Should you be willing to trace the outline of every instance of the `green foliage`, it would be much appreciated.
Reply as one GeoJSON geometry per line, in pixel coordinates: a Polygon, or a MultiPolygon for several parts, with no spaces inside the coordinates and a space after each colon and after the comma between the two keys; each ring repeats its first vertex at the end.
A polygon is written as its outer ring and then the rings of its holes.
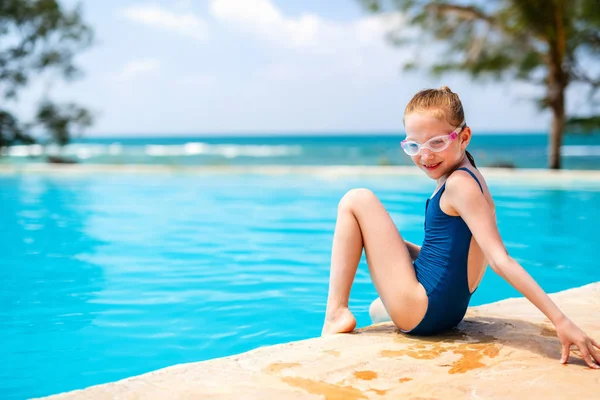
{"type": "MultiPolygon", "coordinates": [[[[412,61],[403,66],[410,71],[423,66],[435,75],[451,72],[465,72],[477,79],[498,79],[519,80],[542,85],[547,88],[545,96],[536,101],[541,107],[552,109],[556,123],[551,134],[559,139],[552,142],[558,147],[563,133],[560,121],[564,121],[564,100],[567,86],[575,82],[588,87],[591,99],[595,98],[600,87],[599,71],[584,68],[582,64],[592,64],[600,58],[600,2],[596,0],[497,0],[493,1],[437,0],[357,0],[370,12],[383,12],[400,11],[405,24],[391,35],[392,43],[399,45],[418,45],[418,50],[431,48],[428,44],[443,44],[443,52],[429,56],[430,62],[412,61]],[[417,28],[417,34],[410,28],[417,28]]],[[[600,127],[600,118],[593,115],[597,111],[590,102],[589,115],[580,115],[569,119],[569,126],[600,127]]],[[[551,152],[552,157],[560,152],[555,147],[551,152]]],[[[551,161],[552,168],[559,165],[559,161],[551,161]]]]}
{"type": "MultiPolygon", "coordinates": [[[[75,79],[81,74],[74,61],[76,55],[91,45],[93,40],[93,30],[82,21],[81,9],[67,10],[56,0],[0,0],[0,97],[4,97],[3,108],[8,102],[17,100],[19,91],[26,87],[31,80],[45,73],[67,80],[75,79]]],[[[36,121],[21,125],[9,111],[0,108],[0,147],[17,142],[29,143],[34,139],[24,131],[35,126],[43,126],[53,139],[62,144],[68,143],[73,127],[87,127],[93,122],[89,112],[72,104],[62,106],[52,105],[47,99],[40,103],[36,121]]]]}
{"type": "MultiPolygon", "coordinates": [[[[556,33],[552,27],[556,16],[557,9],[566,10],[563,20],[564,27],[570,37],[585,31],[589,37],[594,31],[587,22],[575,30],[575,14],[584,14],[584,9],[593,10],[598,14],[598,3],[590,0],[575,0],[566,5],[566,0],[511,0],[478,2],[474,1],[470,4],[464,1],[372,0],[359,0],[368,10],[379,12],[397,9],[404,15],[406,25],[420,28],[417,39],[425,43],[440,42],[446,45],[446,51],[439,55],[440,62],[434,62],[429,67],[435,74],[454,70],[470,72],[474,77],[515,78],[529,81],[546,66],[546,60],[549,42],[556,39],[556,33]]],[[[572,57],[578,46],[584,46],[582,39],[569,41],[568,56],[572,57]]],[[[415,36],[407,38],[395,37],[395,43],[406,44],[408,39],[414,44],[415,36]]]]}
{"type": "Polygon", "coordinates": [[[31,144],[35,143],[35,140],[24,132],[23,128],[20,125],[16,118],[11,114],[6,111],[0,110],[0,148],[8,145],[15,142],[20,142],[26,144],[31,144]]]}
{"type": "Polygon", "coordinates": [[[73,127],[81,130],[92,125],[92,117],[89,111],[74,104],[68,104],[60,106],[49,102],[43,102],[40,106],[37,115],[38,124],[42,125],[48,131],[53,134],[53,141],[60,145],[64,145],[68,143],[70,138],[70,133],[73,127]]]}
{"type": "Polygon", "coordinates": [[[573,117],[569,118],[566,122],[566,127],[567,131],[573,132],[577,133],[590,134],[599,130],[600,128],[600,116],[594,116],[590,117],[573,117]]]}

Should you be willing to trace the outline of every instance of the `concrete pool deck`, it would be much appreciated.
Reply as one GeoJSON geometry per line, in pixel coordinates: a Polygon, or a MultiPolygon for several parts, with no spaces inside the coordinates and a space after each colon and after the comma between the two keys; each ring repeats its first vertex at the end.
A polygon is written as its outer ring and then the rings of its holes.
{"type": "MultiPolygon", "coordinates": [[[[402,334],[388,322],[360,329],[351,334],[341,334],[261,348],[234,356],[195,363],[177,365],[119,381],[49,397],[54,400],[79,399],[314,399],[463,399],[596,398],[600,392],[600,371],[587,367],[573,346],[569,365],[560,365],[560,346],[553,326],[527,299],[519,298],[470,308],[466,318],[455,330],[446,335],[426,338],[414,338],[402,334]]],[[[550,295],[560,308],[591,337],[600,341],[600,282],[550,295]]]]}

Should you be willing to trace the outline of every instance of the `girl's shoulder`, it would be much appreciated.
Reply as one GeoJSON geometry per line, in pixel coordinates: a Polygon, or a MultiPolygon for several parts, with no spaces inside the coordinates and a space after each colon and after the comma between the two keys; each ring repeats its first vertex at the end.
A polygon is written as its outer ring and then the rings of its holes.
{"type": "Polygon", "coordinates": [[[451,173],[448,177],[446,181],[446,185],[451,187],[454,186],[472,186],[472,183],[475,182],[479,188],[482,193],[487,192],[487,186],[484,178],[480,171],[475,168],[461,167],[451,173]]]}
{"type": "Polygon", "coordinates": [[[495,213],[495,205],[484,178],[480,171],[474,168],[465,168],[456,169],[449,177],[446,182],[446,191],[448,195],[447,201],[450,203],[450,207],[455,208],[455,202],[469,204],[482,195],[495,213]]]}
{"type": "Polygon", "coordinates": [[[492,202],[487,192],[484,180],[480,173],[469,168],[459,168],[451,173],[446,180],[445,185],[445,190],[440,200],[440,207],[444,213],[453,216],[460,216],[461,212],[467,212],[471,210],[473,205],[480,201],[483,196],[488,203],[492,202]]]}

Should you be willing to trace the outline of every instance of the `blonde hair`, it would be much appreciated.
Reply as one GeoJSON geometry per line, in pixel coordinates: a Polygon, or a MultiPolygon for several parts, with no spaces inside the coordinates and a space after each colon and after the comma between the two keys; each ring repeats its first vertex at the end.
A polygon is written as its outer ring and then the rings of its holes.
{"type": "Polygon", "coordinates": [[[445,121],[454,126],[458,126],[464,119],[464,112],[462,104],[458,95],[452,91],[448,86],[443,86],[439,89],[426,89],[421,91],[414,95],[405,108],[404,117],[414,112],[421,113],[426,113],[431,115],[435,118],[445,121]]]}
{"type": "MultiPolygon", "coordinates": [[[[430,115],[439,120],[444,121],[455,127],[459,126],[465,119],[464,110],[458,94],[452,92],[448,86],[443,86],[438,89],[427,89],[420,91],[414,95],[407,105],[404,112],[404,120],[410,113],[425,113],[430,115]]],[[[471,154],[466,150],[466,155],[471,163],[475,168],[475,162],[471,154]]]]}

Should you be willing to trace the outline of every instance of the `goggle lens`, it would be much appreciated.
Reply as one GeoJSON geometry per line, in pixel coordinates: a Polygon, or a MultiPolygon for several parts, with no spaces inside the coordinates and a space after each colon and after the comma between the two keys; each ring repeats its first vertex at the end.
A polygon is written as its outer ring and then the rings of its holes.
{"type": "Polygon", "coordinates": [[[444,150],[450,144],[450,140],[449,137],[441,137],[439,138],[435,138],[432,140],[428,142],[430,150],[435,151],[435,152],[444,150]]]}
{"type": "Polygon", "coordinates": [[[454,140],[458,137],[458,133],[465,125],[465,121],[463,121],[460,126],[448,135],[443,135],[431,138],[427,142],[422,145],[416,142],[412,141],[407,141],[405,140],[401,142],[401,146],[407,155],[414,156],[418,154],[422,148],[426,148],[433,152],[440,152],[446,149],[450,144],[454,140]]]}
{"type": "Polygon", "coordinates": [[[419,150],[420,149],[418,144],[414,142],[404,142],[403,141],[402,146],[405,152],[409,155],[414,155],[418,154],[419,150]]]}

